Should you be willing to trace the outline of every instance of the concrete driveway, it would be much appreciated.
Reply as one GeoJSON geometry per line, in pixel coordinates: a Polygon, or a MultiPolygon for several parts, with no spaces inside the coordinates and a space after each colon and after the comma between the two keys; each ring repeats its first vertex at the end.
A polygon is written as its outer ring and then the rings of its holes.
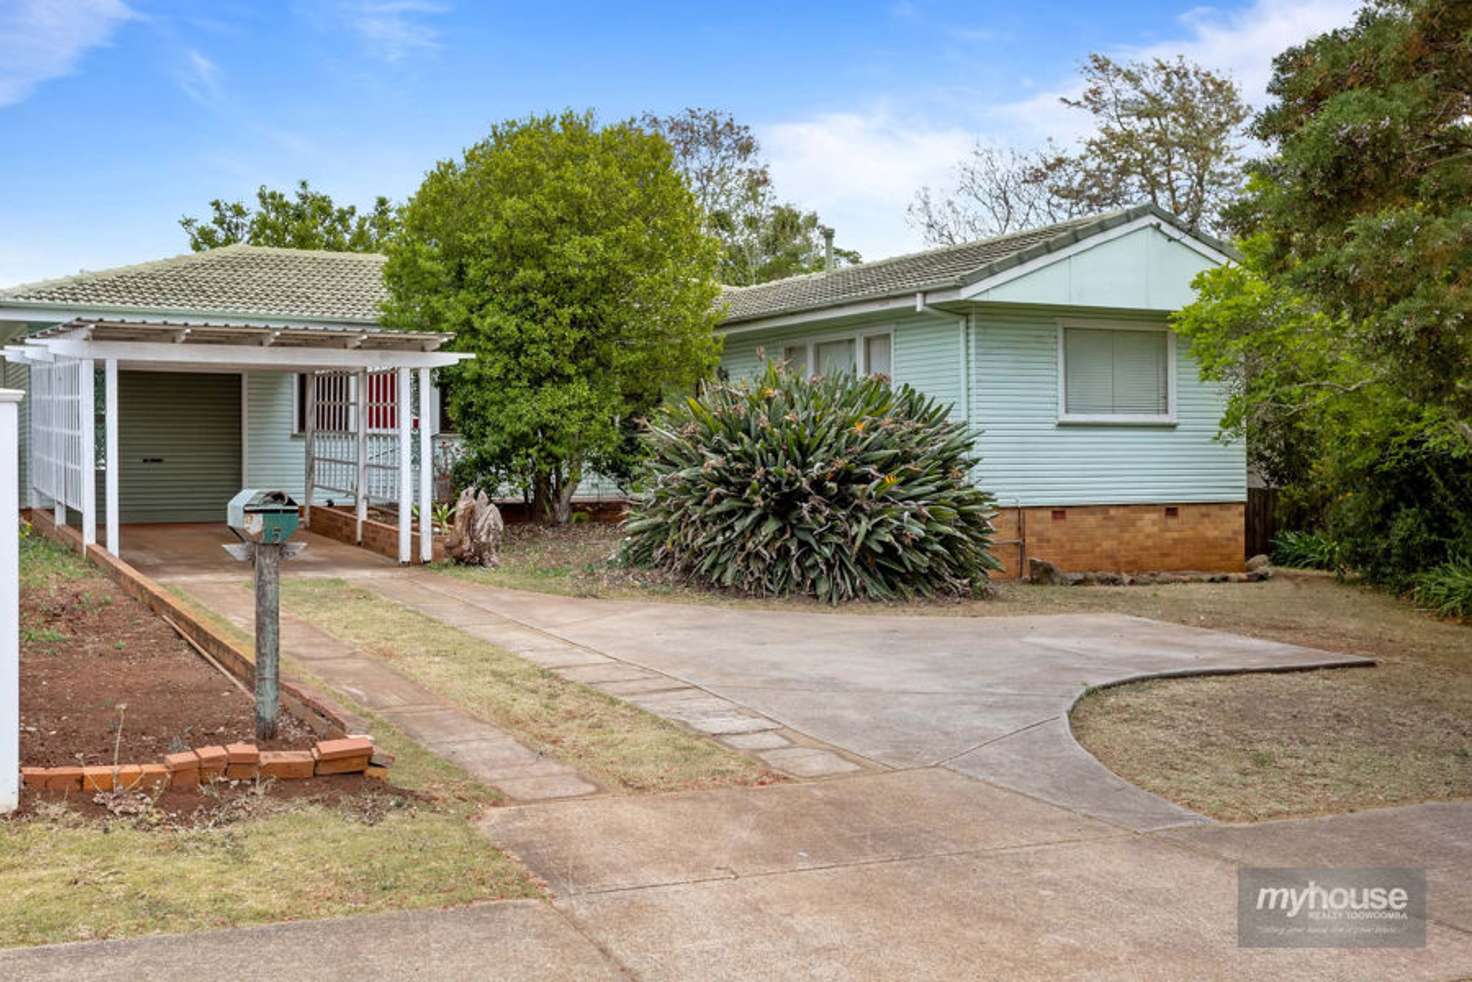
{"type": "MultiPolygon", "coordinates": [[[[1205,820],[1117,777],[1074,742],[1068,722],[1068,709],[1090,687],[1153,675],[1371,665],[1366,659],[1127,616],[953,617],[792,612],[682,604],[642,604],[547,596],[490,588],[434,572],[418,571],[364,582],[394,599],[492,641],[529,628],[548,642],[596,654],[644,671],[643,689],[655,689],[655,676],[663,676],[710,703],[709,715],[732,720],[736,711],[758,715],[884,769],[941,766],[1138,832],[1205,820]]],[[[624,696],[657,713],[672,714],[692,700],[669,692],[649,691],[624,696]]]]}

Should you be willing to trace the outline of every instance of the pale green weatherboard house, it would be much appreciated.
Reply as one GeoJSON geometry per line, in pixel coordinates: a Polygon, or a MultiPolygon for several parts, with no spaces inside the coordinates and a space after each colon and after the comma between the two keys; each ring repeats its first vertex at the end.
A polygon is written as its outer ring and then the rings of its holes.
{"type": "Polygon", "coordinates": [[[733,379],[756,373],[765,357],[808,370],[882,373],[942,400],[976,432],[982,461],[975,477],[1000,501],[998,555],[1015,572],[1025,556],[1047,559],[1076,570],[1237,570],[1243,565],[1243,517],[1247,478],[1244,446],[1216,439],[1225,399],[1220,387],[1201,381],[1186,342],[1168,329],[1168,315],[1193,299],[1192,280],[1200,271],[1231,261],[1229,246],[1189,229],[1158,208],[1141,206],[1020,233],[726,291],[723,368],[733,379]]]}

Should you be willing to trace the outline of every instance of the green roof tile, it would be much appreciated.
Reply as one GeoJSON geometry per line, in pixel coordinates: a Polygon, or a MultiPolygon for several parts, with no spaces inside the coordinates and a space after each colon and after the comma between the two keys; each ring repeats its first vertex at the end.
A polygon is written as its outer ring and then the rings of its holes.
{"type": "Polygon", "coordinates": [[[747,287],[727,287],[722,294],[727,309],[722,323],[729,324],[936,289],[961,286],[1149,214],[1231,255],[1231,247],[1199,232],[1191,232],[1174,216],[1151,205],[1141,205],[955,246],[947,246],[819,273],[797,276],[747,287]]]}
{"type": "Polygon", "coordinates": [[[261,317],[372,324],[378,321],[380,303],[387,297],[383,281],[384,255],[261,247],[238,244],[161,260],[17,286],[0,292],[0,303],[62,308],[80,308],[157,313],[166,312],[261,317]]]}

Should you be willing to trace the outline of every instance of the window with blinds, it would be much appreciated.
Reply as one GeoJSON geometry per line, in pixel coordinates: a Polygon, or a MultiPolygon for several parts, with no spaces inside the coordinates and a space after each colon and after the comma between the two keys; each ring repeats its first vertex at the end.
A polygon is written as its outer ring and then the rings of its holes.
{"type": "Polygon", "coordinates": [[[1062,330],[1062,419],[1120,418],[1159,421],[1168,420],[1172,412],[1170,401],[1170,348],[1168,332],[1159,330],[1103,329],[1065,326],[1062,330]]]}

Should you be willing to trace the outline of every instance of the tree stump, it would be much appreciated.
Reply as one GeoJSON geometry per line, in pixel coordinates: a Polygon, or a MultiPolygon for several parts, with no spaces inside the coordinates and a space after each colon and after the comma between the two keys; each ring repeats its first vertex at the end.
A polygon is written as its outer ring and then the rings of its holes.
{"type": "Polygon", "coordinates": [[[446,537],[445,544],[446,554],[455,561],[466,564],[494,567],[499,565],[499,547],[504,530],[504,523],[499,510],[483,491],[467,488],[461,494],[456,504],[453,524],[446,537]]]}

